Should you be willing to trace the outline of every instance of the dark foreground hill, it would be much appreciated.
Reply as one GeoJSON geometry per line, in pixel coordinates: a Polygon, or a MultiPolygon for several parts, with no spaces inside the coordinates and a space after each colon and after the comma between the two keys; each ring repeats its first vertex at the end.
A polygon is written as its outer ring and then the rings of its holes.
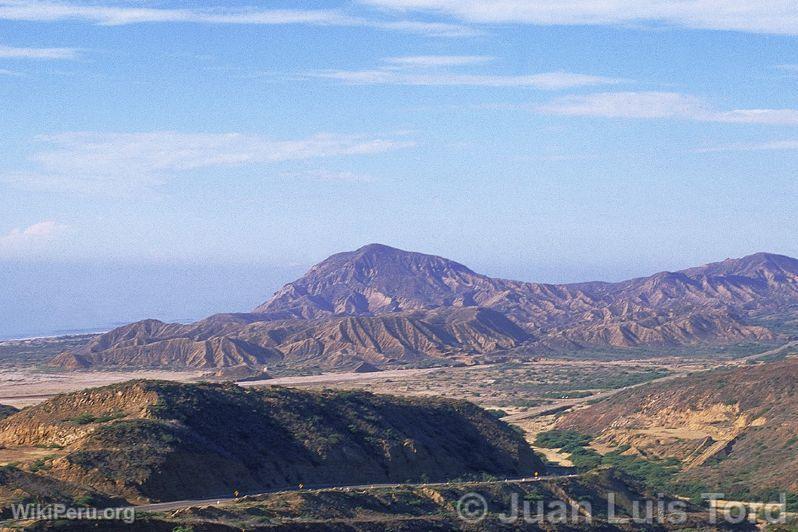
{"type": "Polygon", "coordinates": [[[672,457],[682,461],[681,480],[738,498],[761,497],[786,490],[794,494],[798,493],[798,359],[700,373],[681,379],[649,385],[623,392],[602,402],[564,416],[557,426],[593,436],[599,443],[628,449],[627,453],[636,453],[645,457],[672,457]]]}
{"type": "Polygon", "coordinates": [[[285,487],[343,485],[447,479],[485,475],[517,477],[544,471],[544,466],[517,432],[485,411],[470,403],[430,399],[416,400],[374,395],[362,392],[308,392],[277,388],[258,390],[229,385],[190,385],[153,381],[132,382],[59,396],[0,421],[0,446],[10,449],[47,447],[54,450],[49,459],[18,467],[46,478],[89,489],[106,497],[119,496],[131,501],[197,499],[285,487]]]}
{"type": "Polygon", "coordinates": [[[798,259],[765,253],[617,283],[596,282],[556,285],[493,279],[447,259],[373,244],[351,252],[336,254],[310,269],[305,276],[288,284],[250,314],[220,314],[189,325],[169,324],[147,319],[99,336],[80,349],[62,353],[52,362],[67,369],[106,366],[167,366],[205,368],[245,364],[330,369],[352,369],[365,361],[379,365],[414,363],[424,360],[512,351],[525,354],[565,350],[712,348],[742,344],[783,342],[798,334],[798,259]]]}

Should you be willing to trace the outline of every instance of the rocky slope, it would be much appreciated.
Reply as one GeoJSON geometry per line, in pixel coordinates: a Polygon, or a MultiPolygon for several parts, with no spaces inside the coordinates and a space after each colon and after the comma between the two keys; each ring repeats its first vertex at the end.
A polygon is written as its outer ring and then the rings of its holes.
{"type": "Polygon", "coordinates": [[[564,416],[558,423],[558,428],[569,429],[595,436],[599,443],[615,447],[629,445],[630,451],[649,457],[672,457],[681,460],[684,465],[681,479],[740,497],[749,497],[786,489],[798,493],[798,359],[789,358],[783,361],[700,373],[681,379],[642,387],[621,393],[607,400],[564,416]]]}
{"type": "Polygon", "coordinates": [[[780,342],[798,333],[798,260],[766,253],[618,283],[591,283],[552,285],[495,279],[476,273],[461,264],[439,257],[403,251],[380,245],[369,245],[356,251],[337,254],[313,267],[303,278],[288,284],[250,314],[221,314],[190,325],[170,324],[149,320],[122,327],[93,339],[87,346],[60,354],[53,363],[66,368],[101,366],[178,366],[204,368],[246,364],[339,369],[350,369],[365,361],[382,364],[520,349],[527,353],[560,350],[646,348],[650,349],[780,342]]]}
{"type": "Polygon", "coordinates": [[[53,447],[54,455],[36,467],[39,474],[60,482],[83,486],[108,497],[119,496],[131,501],[197,499],[284,487],[400,482],[423,479],[440,480],[487,474],[514,478],[545,469],[520,435],[490,414],[470,403],[441,400],[411,400],[361,393],[315,393],[277,388],[263,390],[245,389],[232,385],[190,385],[153,381],[135,381],[56,397],[0,421],[0,446],[8,448],[53,447]]]}
{"type": "MultiPolygon", "coordinates": [[[[610,506],[609,492],[614,494],[613,504],[616,517],[637,516],[633,501],[654,501],[654,497],[628,478],[613,471],[601,471],[576,478],[547,479],[536,482],[480,482],[347,490],[308,490],[258,496],[219,506],[199,506],[151,516],[141,516],[136,523],[138,529],[152,531],[184,530],[226,532],[245,530],[381,532],[386,531],[420,532],[469,530],[474,531],[508,530],[553,531],[599,530],[604,531],[637,530],[657,531],[676,530],[757,530],[751,523],[735,525],[712,524],[708,513],[686,504],[684,522],[674,526],[666,519],[656,519],[636,525],[611,522],[607,513],[610,506]],[[457,503],[465,494],[474,492],[483,495],[490,511],[484,520],[470,524],[457,516],[457,503]],[[582,511],[568,510],[570,519],[564,520],[556,510],[563,501],[577,501],[582,511]],[[499,516],[513,515],[512,500],[518,500],[518,521],[504,523],[499,516]],[[529,502],[528,522],[524,521],[523,504],[529,502]]],[[[82,530],[78,522],[42,523],[30,525],[29,530],[82,530]]],[[[117,523],[99,523],[94,530],[116,530],[117,523]]]]}
{"type": "Polygon", "coordinates": [[[294,367],[319,367],[325,369],[353,369],[366,361],[379,364],[419,361],[429,357],[443,357],[457,353],[474,354],[514,348],[531,339],[531,335],[500,313],[487,309],[471,307],[362,316],[332,316],[314,319],[276,319],[259,321],[249,315],[224,315],[188,325],[167,324],[154,320],[135,323],[96,337],[80,350],[60,353],[51,363],[64,368],[79,369],[94,366],[159,366],[207,368],[247,365],[280,365],[294,367]],[[230,320],[222,331],[215,330],[216,322],[225,319],[230,320]]]}
{"type": "Polygon", "coordinates": [[[103,506],[110,506],[124,503],[121,499],[106,496],[84,486],[62,481],[49,477],[21,470],[15,467],[3,466],[0,470],[0,519],[9,519],[14,516],[9,507],[12,504],[28,504],[33,502],[44,505],[53,504],[63,504],[75,507],[90,505],[103,506]]]}
{"type": "Polygon", "coordinates": [[[14,407],[6,405],[0,405],[0,420],[1,420],[17,412],[19,411],[14,407]]]}
{"type": "Polygon", "coordinates": [[[287,285],[254,311],[264,313],[278,313],[301,317],[377,314],[413,309],[476,306],[490,308],[502,313],[545,343],[567,346],[593,346],[682,345],[705,342],[759,341],[773,339],[773,333],[746,320],[766,311],[785,311],[798,309],[798,260],[776,255],[760,254],[673,273],[667,272],[619,283],[589,283],[553,285],[495,279],[475,273],[461,264],[438,257],[402,251],[380,245],[370,245],[353,252],[335,255],[311,269],[303,278],[287,285]]]}

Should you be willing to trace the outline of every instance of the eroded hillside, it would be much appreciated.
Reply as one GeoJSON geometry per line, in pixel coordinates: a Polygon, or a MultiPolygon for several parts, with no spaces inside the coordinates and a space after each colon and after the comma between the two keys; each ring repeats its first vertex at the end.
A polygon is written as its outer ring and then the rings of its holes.
{"type": "Polygon", "coordinates": [[[340,370],[355,368],[365,361],[377,365],[412,364],[431,359],[439,362],[451,357],[512,352],[525,354],[590,349],[628,349],[714,348],[739,345],[783,343],[798,333],[798,260],[764,253],[618,283],[589,283],[554,285],[494,279],[477,273],[460,264],[440,257],[408,252],[380,245],[370,245],[352,252],[337,254],[313,267],[305,276],[287,285],[249,314],[220,314],[186,326],[147,320],[124,326],[92,339],[86,346],[61,353],[52,363],[65,368],[156,366],[210,368],[245,364],[340,370]]]}
{"type": "Polygon", "coordinates": [[[132,382],[60,396],[0,421],[0,445],[8,452],[18,449],[49,447],[53,453],[35,465],[21,464],[23,470],[91,489],[106,496],[120,496],[132,501],[202,498],[242,492],[306,485],[337,485],[390,482],[425,479],[438,480],[485,474],[515,477],[544,471],[544,467],[517,432],[480,408],[466,402],[402,399],[359,392],[307,392],[278,388],[263,390],[245,389],[232,385],[186,385],[155,381],[132,382]]]}
{"type": "Polygon", "coordinates": [[[798,493],[798,358],[783,361],[705,372],[667,382],[649,385],[621,393],[599,403],[566,415],[558,422],[558,428],[569,429],[594,436],[598,443],[605,446],[629,448],[628,453],[637,453],[645,457],[675,457],[683,462],[682,479],[738,496],[754,495],[786,489],[798,493]]]}

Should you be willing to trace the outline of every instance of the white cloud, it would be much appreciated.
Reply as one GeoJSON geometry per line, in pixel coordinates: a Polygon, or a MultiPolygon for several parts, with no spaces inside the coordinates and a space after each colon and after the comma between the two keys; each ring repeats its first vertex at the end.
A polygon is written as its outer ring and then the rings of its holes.
{"type": "Polygon", "coordinates": [[[313,24],[320,25],[339,24],[353,24],[353,19],[334,11],[320,10],[234,10],[217,8],[213,9],[176,9],[141,7],[135,6],[69,3],[32,0],[0,0],[0,19],[13,20],[49,22],[75,20],[110,26],[154,22],[183,22],[229,24],[262,24],[266,25],[287,24],[313,24]]]}
{"type": "Polygon", "coordinates": [[[798,109],[743,109],[729,111],[712,113],[708,118],[709,121],[732,123],[773,125],[798,125],[798,109]]]}
{"type": "Polygon", "coordinates": [[[695,149],[694,152],[699,153],[729,152],[734,151],[798,151],[798,140],[774,140],[757,143],[745,143],[733,144],[722,146],[695,149]]]}
{"type": "Polygon", "coordinates": [[[162,131],[147,133],[104,133],[74,132],[38,137],[38,141],[47,145],[29,157],[36,168],[29,172],[6,172],[0,177],[3,181],[26,188],[68,190],[89,193],[100,192],[122,194],[149,188],[194,170],[214,168],[229,168],[266,165],[279,162],[341,156],[352,156],[376,154],[414,146],[413,141],[356,136],[321,134],[298,140],[274,140],[263,136],[234,133],[222,134],[182,133],[162,131]]]}
{"type": "Polygon", "coordinates": [[[0,69],[0,75],[7,76],[19,76],[22,74],[20,73],[15,71],[4,69],[0,69]]]}
{"type": "Polygon", "coordinates": [[[422,55],[420,56],[410,56],[390,57],[383,59],[387,63],[402,67],[420,67],[424,68],[429,67],[458,66],[480,64],[492,61],[494,58],[490,56],[472,55],[468,56],[454,55],[422,55]]]}
{"type": "Polygon", "coordinates": [[[115,26],[148,23],[183,23],[249,25],[284,25],[301,24],[319,26],[360,26],[388,30],[448,37],[456,37],[474,35],[480,31],[458,24],[405,20],[381,21],[352,16],[336,10],[260,9],[251,8],[233,9],[220,5],[203,8],[186,8],[182,9],[143,7],[133,4],[125,5],[115,4],[54,2],[34,0],[0,0],[0,19],[38,22],[77,21],[107,26],[115,26]]]}
{"type": "Polygon", "coordinates": [[[553,90],[577,87],[617,84],[628,80],[561,71],[520,75],[509,75],[466,73],[455,69],[489,62],[495,58],[489,56],[467,55],[420,55],[412,56],[386,57],[382,60],[383,64],[375,68],[367,70],[327,70],[308,73],[304,76],[331,79],[351,84],[368,85],[454,86],[509,87],[530,87],[545,90],[553,90]]]}
{"type": "Polygon", "coordinates": [[[587,116],[617,118],[681,118],[697,116],[706,112],[702,101],[697,98],[676,93],[662,92],[612,92],[562,97],[536,108],[538,111],[548,114],[571,116],[587,116]]]}
{"type": "Polygon", "coordinates": [[[677,0],[496,0],[489,2],[482,0],[359,0],[364,4],[400,11],[423,11],[437,13],[470,23],[500,23],[546,25],[637,25],[641,24],[664,25],[695,29],[724,30],[773,34],[798,35],[798,8],[793,0],[677,0]]]}
{"type": "Polygon", "coordinates": [[[554,72],[524,75],[491,75],[473,74],[408,72],[382,68],[372,70],[354,71],[342,70],[324,71],[311,74],[311,76],[332,79],[352,84],[371,85],[454,86],[511,87],[528,87],[546,90],[554,90],[577,87],[613,84],[621,83],[626,80],[591,75],[565,72],[554,72]]]}
{"type": "Polygon", "coordinates": [[[14,228],[4,235],[0,235],[0,252],[20,252],[38,250],[44,247],[65,230],[66,226],[51,220],[36,223],[24,228],[14,228]]]}
{"type": "Polygon", "coordinates": [[[640,119],[660,119],[667,118],[709,122],[748,124],[783,125],[798,125],[798,109],[741,109],[722,111],[714,109],[706,101],[693,96],[669,92],[607,92],[557,98],[546,104],[533,107],[536,112],[553,115],[640,119]]]}
{"type": "Polygon", "coordinates": [[[324,181],[364,182],[370,182],[375,181],[373,177],[369,175],[347,171],[336,171],[320,169],[315,170],[284,172],[280,175],[287,178],[310,179],[324,181]]]}
{"type": "Polygon", "coordinates": [[[28,59],[51,60],[73,60],[78,58],[78,50],[73,48],[19,48],[0,45],[0,59],[28,59]]]}
{"type": "Polygon", "coordinates": [[[370,21],[362,20],[356,25],[368,26],[384,30],[423,34],[439,37],[469,37],[482,35],[483,32],[468,26],[435,22],[426,22],[407,20],[403,20],[390,22],[370,21]]]}

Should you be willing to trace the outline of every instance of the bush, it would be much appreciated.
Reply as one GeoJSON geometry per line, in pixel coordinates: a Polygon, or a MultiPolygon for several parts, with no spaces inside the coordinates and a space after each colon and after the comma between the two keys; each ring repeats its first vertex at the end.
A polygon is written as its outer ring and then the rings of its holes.
{"type": "Polygon", "coordinates": [[[570,459],[576,469],[581,472],[588,471],[594,469],[602,464],[602,456],[592,449],[584,447],[578,447],[571,452],[570,459]]]}
{"type": "Polygon", "coordinates": [[[593,437],[569,430],[550,430],[552,431],[543,432],[538,435],[535,442],[536,447],[559,449],[565,452],[573,452],[588,445],[591,441],[593,437]]]}
{"type": "Polygon", "coordinates": [[[92,423],[97,419],[95,416],[89,413],[83,413],[76,417],[71,419],[71,422],[77,425],[84,425],[92,423]]]}
{"type": "Polygon", "coordinates": [[[88,413],[83,413],[76,417],[69,420],[73,423],[79,425],[84,425],[94,423],[104,423],[125,417],[125,414],[121,412],[114,412],[99,416],[88,413]]]}

